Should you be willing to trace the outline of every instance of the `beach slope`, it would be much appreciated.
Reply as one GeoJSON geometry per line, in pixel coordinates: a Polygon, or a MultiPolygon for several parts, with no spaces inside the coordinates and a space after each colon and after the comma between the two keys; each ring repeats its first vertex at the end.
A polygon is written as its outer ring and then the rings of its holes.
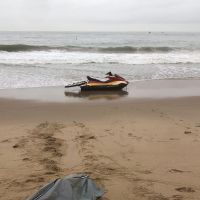
{"type": "Polygon", "coordinates": [[[72,173],[83,172],[90,175],[100,185],[106,190],[103,200],[120,200],[124,199],[147,200],[178,200],[199,199],[200,193],[200,183],[199,179],[200,167],[199,153],[200,149],[200,97],[182,97],[180,98],[146,99],[131,99],[122,101],[65,103],[40,102],[27,100],[0,99],[0,185],[0,200],[22,200],[53,179],[72,173]]]}

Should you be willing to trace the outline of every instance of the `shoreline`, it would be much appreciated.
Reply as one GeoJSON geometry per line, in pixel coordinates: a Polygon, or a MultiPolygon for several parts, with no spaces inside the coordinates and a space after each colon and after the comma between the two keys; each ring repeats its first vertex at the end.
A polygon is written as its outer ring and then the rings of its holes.
{"type": "MultiPolygon", "coordinates": [[[[124,199],[147,200],[151,199],[168,200],[198,200],[200,195],[200,184],[199,180],[200,168],[200,162],[198,158],[200,150],[200,95],[192,96],[199,88],[199,82],[183,81],[169,83],[164,81],[157,83],[134,85],[130,92],[136,92],[141,97],[132,96],[117,98],[101,98],[95,101],[93,96],[91,99],[78,97],[77,101],[62,101],[64,96],[54,99],[54,94],[45,98],[51,98],[49,102],[41,98],[26,97],[37,90],[36,94],[48,94],[54,88],[26,89],[20,94],[18,89],[9,94],[4,91],[4,99],[0,90],[0,98],[0,180],[1,186],[0,195],[5,200],[20,200],[25,199],[44,185],[52,180],[65,175],[78,172],[83,172],[91,176],[106,192],[101,200],[120,200],[124,199]],[[163,88],[163,94],[150,98],[155,91],[159,94],[163,88]],[[166,91],[171,91],[171,96],[165,94],[166,91]],[[176,89],[172,88],[175,83],[176,89]]],[[[77,99],[72,95],[72,100],[77,99]]]]}
{"type": "Polygon", "coordinates": [[[179,79],[177,80],[159,80],[137,81],[129,84],[127,90],[108,92],[81,92],[79,87],[74,88],[66,89],[62,86],[39,87],[37,88],[26,88],[2,89],[0,91],[0,98],[11,99],[26,100],[30,100],[44,102],[60,102],[60,103],[86,102],[90,100],[106,100],[108,103],[108,100],[124,100],[147,99],[151,99],[174,98],[196,96],[200,96],[200,80],[198,79],[193,80],[189,79],[185,80],[179,79]]]}

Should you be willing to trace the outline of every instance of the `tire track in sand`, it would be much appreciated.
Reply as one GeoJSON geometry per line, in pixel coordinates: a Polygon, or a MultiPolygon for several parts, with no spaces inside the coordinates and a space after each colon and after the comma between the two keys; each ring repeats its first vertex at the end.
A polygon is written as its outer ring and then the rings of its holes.
{"type": "Polygon", "coordinates": [[[140,200],[154,200],[152,199],[159,200],[169,200],[160,194],[156,193],[145,186],[151,184],[148,180],[147,183],[144,179],[140,179],[134,172],[127,168],[121,165],[110,156],[103,154],[102,151],[95,148],[99,144],[99,140],[98,135],[96,135],[91,131],[89,127],[82,123],[74,121],[74,125],[77,129],[75,139],[80,156],[82,159],[82,169],[84,173],[88,174],[101,185],[106,189],[106,193],[102,199],[103,200],[111,200],[111,195],[113,199],[122,199],[133,200],[131,199],[140,200]],[[115,192],[118,196],[114,196],[108,193],[112,190],[117,192],[115,192]],[[129,191],[123,194],[119,194],[120,189],[122,191],[129,191]]]}
{"type": "Polygon", "coordinates": [[[62,173],[63,170],[59,163],[60,163],[61,159],[64,155],[66,150],[65,141],[56,137],[55,134],[60,134],[65,126],[62,124],[45,122],[41,123],[31,130],[28,130],[28,135],[17,139],[17,142],[12,146],[15,150],[20,152],[21,157],[23,165],[25,166],[25,170],[22,175],[12,180],[8,179],[4,181],[4,185],[6,193],[4,196],[8,196],[9,190],[16,191],[16,200],[24,199],[32,193],[50,180],[59,177],[62,173]]]}

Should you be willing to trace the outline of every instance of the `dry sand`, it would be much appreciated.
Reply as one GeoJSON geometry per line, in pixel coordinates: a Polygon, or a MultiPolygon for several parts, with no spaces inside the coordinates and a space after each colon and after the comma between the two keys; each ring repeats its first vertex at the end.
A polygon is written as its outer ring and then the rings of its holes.
{"type": "Polygon", "coordinates": [[[65,103],[50,103],[8,99],[0,99],[0,200],[24,200],[43,185],[56,178],[75,172],[83,172],[88,174],[107,191],[102,200],[200,200],[200,161],[199,157],[200,149],[200,97],[184,97],[180,98],[148,99],[128,99],[124,101],[65,103]]]}

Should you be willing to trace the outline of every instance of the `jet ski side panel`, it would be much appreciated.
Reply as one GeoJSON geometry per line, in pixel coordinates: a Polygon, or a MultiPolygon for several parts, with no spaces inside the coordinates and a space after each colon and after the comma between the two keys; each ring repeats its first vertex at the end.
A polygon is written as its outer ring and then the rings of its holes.
{"type": "Polygon", "coordinates": [[[124,83],[121,83],[117,85],[85,85],[81,86],[81,91],[110,91],[117,90],[121,90],[128,85],[124,83]]]}

